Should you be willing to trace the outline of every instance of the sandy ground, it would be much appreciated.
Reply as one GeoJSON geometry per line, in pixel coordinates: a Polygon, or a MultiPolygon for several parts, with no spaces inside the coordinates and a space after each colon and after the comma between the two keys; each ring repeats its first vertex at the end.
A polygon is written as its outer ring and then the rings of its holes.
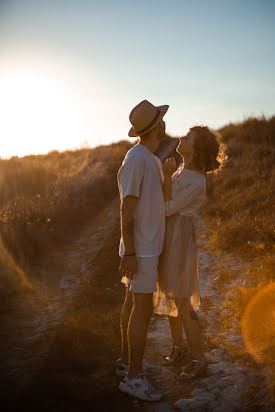
{"type": "MultiPolygon", "coordinates": [[[[162,412],[175,410],[194,411],[224,411],[254,410],[267,411],[272,410],[267,387],[264,367],[253,368],[241,357],[236,360],[234,353],[246,353],[238,325],[232,323],[226,332],[221,327],[221,315],[222,301],[232,289],[232,284],[226,284],[222,294],[216,284],[218,273],[212,269],[220,257],[211,255],[204,242],[206,228],[203,222],[199,222],[199,232],[198,243],[199,247],[200,279],[202,303],[199,313],[202,329],[203,344],[209,364],[206,376],[191,382],[184,382],[179,379],[180,368],[162,365],[160,375],[151,378],[152,384],[163,391],[164,400],[154,404],[132,400],[133,410],[162,412]],[[251,408],[246,395],[252,388],[257,388],[259,401],[257,409],[251,408]]],[[[79,238],[67,246],[58,250],[54,256],[50,256],[44,268],[37,267],[37,278],[32,280],[36,293],[24,298],[18,305],[12,325],[3,316],[5,337],[7,344],[6,351],[8,355],[3,366],[18,383],[18,391],[24,390],[34,372],[33,368],[38,369],[54,337],[55,329],[69,305],[78,285],[91,275],[88,268],[95,255],[103,247],[104,242],[110,231],[119,221],[119,208],[118,199],[115,199],[97,218],[84,228],[79,238]]],[[[151,320],[145,357],[151,363],[160,364],[163,355],[169,354],[171,347],[171,338],[167,318],[163,316],[154,315],[151,320]]],[[[230,265],[240,265],[232,256],[230,265]]]]}

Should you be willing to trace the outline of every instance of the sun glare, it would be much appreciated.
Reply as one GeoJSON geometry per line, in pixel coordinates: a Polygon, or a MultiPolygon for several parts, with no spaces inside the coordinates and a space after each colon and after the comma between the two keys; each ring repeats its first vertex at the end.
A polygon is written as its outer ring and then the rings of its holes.
{"type": "Polygon", "coordinates": [[[0,157],[8,157],[14,155],[19,155],[44,153],[54,148],[59,150],[63,150],[67,147],[71,147],[76,146],[78,142],[84,141],[86,137],[81,130],[83,123],[81,112],[77,107],[69,93],[69,87],[66,91],[58,83],[58,79],[48,77],[41,73],[35,71],[18,69],[4,72],[0,77],[0,109],[1,113],[0,134],[1,138],[0,157]]]}

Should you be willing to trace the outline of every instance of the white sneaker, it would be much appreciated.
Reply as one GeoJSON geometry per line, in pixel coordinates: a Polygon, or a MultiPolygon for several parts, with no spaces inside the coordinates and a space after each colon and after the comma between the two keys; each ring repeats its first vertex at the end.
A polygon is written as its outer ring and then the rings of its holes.
{"type": "Polygon", "coordinates": [[[124,379],[124,381],[119,384],[119,389],[122,391],[139,399],[149,401],[158,401],[162,398],[162,394],[158,390],[154,389],[150,383],[147,379],[145,375],[139,373],[136,377],[131,379],[127,375],[124,379]]]}
{"type": "MultiPolygon", "coordinates": [[[[149,363],[145,360],[143,360],[142,365],[144,374],[148,376],[152,376],[161,373],[161,367],[158,365],[153,365],[149,363]]],[[[117,361],[116,375],[121,377],[125,377],[128,373],[129,364],[120,358],[117,361]]]]}

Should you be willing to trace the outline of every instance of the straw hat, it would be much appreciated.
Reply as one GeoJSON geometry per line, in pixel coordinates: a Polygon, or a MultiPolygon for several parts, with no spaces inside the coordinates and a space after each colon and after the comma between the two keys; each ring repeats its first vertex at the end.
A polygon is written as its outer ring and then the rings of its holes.
{"type": "Polygon", "coordinates": [[[141,136],[146,133],[153,129],[156,124],[161,120],[167,111],[169,107],[168,105],[157,106],[157,107],[152,104],[146,100],[144,100],[134,107],[130,114],[129,119],[133,127],[129,131],[128,136],[133,137],[141,136]]]}

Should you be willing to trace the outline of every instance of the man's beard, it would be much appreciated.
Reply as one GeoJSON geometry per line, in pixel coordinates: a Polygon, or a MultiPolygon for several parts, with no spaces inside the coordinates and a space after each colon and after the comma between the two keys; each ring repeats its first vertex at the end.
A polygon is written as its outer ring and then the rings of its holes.
{"type": "Polygon", "coordinates": [[[167,137],[166,134],[165,129],[164,132],[158,136],[158,139],[161,140],[167,137]]]}

